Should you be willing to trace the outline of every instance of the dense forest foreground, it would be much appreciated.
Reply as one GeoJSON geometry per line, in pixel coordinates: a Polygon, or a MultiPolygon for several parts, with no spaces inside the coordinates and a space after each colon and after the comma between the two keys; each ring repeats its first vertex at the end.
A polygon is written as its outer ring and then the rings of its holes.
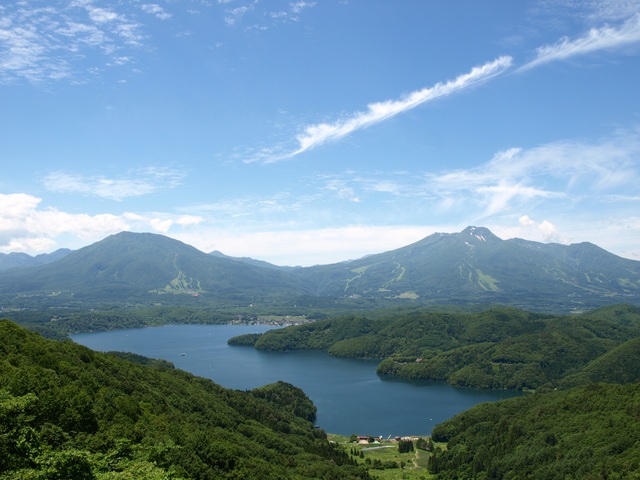
{"type": "Polygon", "coordinates": [[[342,479],[366,479],[370,476],[341,449],[328,441],[324,432],[314,427],[315,407],[302,391],[286,383],[278,383],[247,392],[229,390],[175,368],[163,361],[95,352],[69,341],[47,340],[8,321],[0,321],[0,479],[17,479],[220,479],[313,478],[342,479]]]}
{"type": "Polygon", "coordinates": [[[440,479],[537,479],[560,480],[631,479],[640,478],[640,384],[619,385],[598,383],[572,389],[525,396],[493,403],[481,404],[436,427],[432,432],[433,440],[447,442],[447,450],[439,450],[431,459],[428,469],[440,479]]]}

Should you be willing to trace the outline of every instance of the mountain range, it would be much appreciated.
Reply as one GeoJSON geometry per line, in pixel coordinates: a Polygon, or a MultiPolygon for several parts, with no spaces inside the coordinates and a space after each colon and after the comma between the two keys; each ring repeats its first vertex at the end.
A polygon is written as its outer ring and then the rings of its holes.
{"type": "Polygon", "coordinates": [[[122,232],[75,251],[60,251],[35,261],[2,269],[7,256],[0,258],[0,298],[5,305],[17,305],[31,302],[141,304],[194,302],[185,298],[195,298],[202,304],[213,302],[229,302],[241,305],[260,303],[300,305],[321,298],[336,302],[367,302],[372,305],[425,304],[504,304],[541,311],[566,311],[591,308],[612,303],[640,304],[640,262],[616,256],[589,242],[567,245],[547,244],[519,239],[502,240],[486,228],[470,226],[458,233],[436,233],[408,246],[355,260],[309,267],[281,267],[254,259],[229,257],[219,252],[206,253],[179,241],[157,234],[122,232]]]}
{"type": "Polygon", "coordinates": [[[49,254],[42,254],[35,256],[31,256],[25,253],[19,252],[13,252],[8,254],[0,253],[0,271],[16,268],[43,265],[49,263],[65,256],[72,250],[63,248],[64,249],[59,249],[49,254]]]}
{"type": "Polygon", "coordinates": [[[353,261],[301,269],[299,276],[317,286],[316,294],[334,295],[372,296],[421,300],[436,299],[445,303],[492,302],[524,307],[544,307],[546,303],[573,305],[577,307],[582,303],[600,305],[615,298],[619,302],[638,302],[640,298],[640,262],[619,257],[587,242],[568,245],[546,244],[519,239],[501,240],[487,228],[470,226],[459,233],[436,233],[405,247],[353,261]]]}

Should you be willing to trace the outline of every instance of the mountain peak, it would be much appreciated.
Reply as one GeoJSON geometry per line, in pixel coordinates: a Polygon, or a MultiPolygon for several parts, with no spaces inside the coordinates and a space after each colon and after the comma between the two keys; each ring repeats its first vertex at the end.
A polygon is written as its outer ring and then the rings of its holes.
{"type": "Polygon", "coordinates": [[[478,240],[482,241],[486,241],[499,240],[499,238],[492,233],[488,228],[484,227],[468,226],[459,234],[465,236],[470,236],[474,237],[478,240]]]}

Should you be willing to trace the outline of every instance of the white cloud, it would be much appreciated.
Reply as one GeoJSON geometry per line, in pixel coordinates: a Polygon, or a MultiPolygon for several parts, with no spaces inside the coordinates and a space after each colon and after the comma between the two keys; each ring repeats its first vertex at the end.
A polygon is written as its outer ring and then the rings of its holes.
{"type": "Polygon", "coordinates": [[[637,14],[627,20],[618,28],[607,26],[592,29],[585,35],[579,38],[572,40],[565,37],[556,44],[544,46],[538,48],[536,58],[523,66],[518,70],[527,70],[552,61],[563,60],[576,56],[585,54],[601,50],[606,50],[613,49],[635,43],[640,42],[640,14],[637,14]]]}
{"type": "Polygon", "coordinates": [[[88,3],[84,5],[89,15],[90,19],[97,23],[105,23],[109,22],[122,21],[122,16],[121,16],[112,10],[96,7],[88,3]]]}
{"type": "Polygon", "coordinates": [[[205,219],[200,216],[190,215],[183,215],[179,217],[178,217],[175,222],[179,225],[184,226],[196,225],[200,224],[205,221],[203,220],[205,219]]]}
{"type": "Polygon", "coordinates": [[[69,193],[79,193],[84,195],[95,196],[119,201],[127,198],[149,194],[161,189],[173,188],[179,185],[185,174],[166,167],[149,167],[128,172],[125,178],[110,179],[103,176],[89,176],[59,172],[50,173],[44,179],[43,183],[47,189],[54,192],[69,193]]]}
{"type": "Polygon", "coordinates": [[[296,140],[298,147],[292,152],[268,156],[262,155],[255,157],[247,162],[260,160],[268,163],[291,158],[330,141],[338,140],[354,132],[385,120],[412,109],[427,102],[458,92],[500,74],[511,66],[511,57],[503,56],[493,61],[474,68],[468,73],[459,76],[455,79],[413,92],[399,100],[392,100],[370,104],[366,111],[356,113],[349,118],[331,123],[316,124],[305,127],[303,133],[297,135],[296,140]]]}
{"type": "Polygon", "coordinates": [[[538,225],[539,230],[543,233],[544,238],[548,241],[553,241],[558,237],[558,233],[556,227],[550,222],[545,220],[538,225]]]}
{"type": "Polygon", "coordinates": [[[38,206],[42,199],[23,193],[18,194],[0,194],[0,212],[2,216],[0,218],[0,229],[5,228],[5,222],[12,221],[25,217],[27,213],[33,211],[38,206]]]}
{"type": "Polygon", "coordinates": [[[204,218],[193,215],[176,215],[164,213],[156,213],[142,214],[130,212],[119,214],[98,214],[94,215],[70,213],[51,207],[41,208],[42,199],[25,193],[13,194],[0,194],[0,252],[23,252],[35,254],[61,247],[78,248],[102,239],[107,236],[124,230],[149,231],[170,234],[173,227],[177,226],[178,231],[188,231],[192,227],[204,222],[204,218]]]}
{"type": "Polygon", "coordinates": [[[156,4],[143,4],[141,7],[144,12],[154,15],[157,18],[161,20],[166,20],[171,19],[172,15],[164,10],[160,5],[156,4]]]}
{"type": "Polygon", "coordinates": [[[4,253],[21,252],[39,252],[50,251],[54,249],[56,244],[54,240],[50,238],[31,238],[28,237],[24,238],[13,238],[9,239],[8,243],[4,245],[0,242],[0,252],[4,253]]]}
{"type": "Polygon", "coordinates": [[[541,241],[546,242],[560,242],[560,236],[556,226],[547,220],[543,220],[542,222],[537,222],[529,217],[528,215],[522,215],[519,219],[519,224],[525,229],[521,236],[522,238],[533,239],[541,238],[541,241]]]}
{"type": "Polygon", "coordinates": [[[108,234],[127,229],[128,225],[116,215],[104,214],[99,215],[71,214],[52,208],[40,209],[41,198],[22,193],[20,194],[0,194],[0,251],[25,251],[51,248],[55,243],[55,237],[71,233],[80,238],[89,239],[99,239],[108,234]]]}
{"type": "Polygon", "coordinates": [[[165,234],[168,232],[173,224],[173,220],[169,219],[151,218],[149,221],[150,226],[157,232],[165,234]]]}

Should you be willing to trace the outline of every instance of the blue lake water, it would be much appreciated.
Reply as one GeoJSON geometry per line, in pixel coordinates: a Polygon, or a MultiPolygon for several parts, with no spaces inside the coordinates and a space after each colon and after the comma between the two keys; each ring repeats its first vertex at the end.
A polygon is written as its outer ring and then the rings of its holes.
{"type": "Polygon", "coordinates": [[[73,341],[98,351],[124,351],[167,360],[179,368],[199,376],[209,378],[226,388],[246,390],[282,380],[302,388],[318,408],[317,424],[327,432],[348,435],[352,434],[380,436],[429,435],[433,426],[479,403],[507,398],[518,394],[505,391],[488,391],[453,387],[444,383],[399,381],[382,378],[376,374],[377,361],[334,358],[320,351],[278,352],[262,352],[249,347],[227,346],[227,339],[241,334],[266,332],[270,327],[242,325],[171,325],[160,327],[122,330],[72,335],[73,341]]]}

